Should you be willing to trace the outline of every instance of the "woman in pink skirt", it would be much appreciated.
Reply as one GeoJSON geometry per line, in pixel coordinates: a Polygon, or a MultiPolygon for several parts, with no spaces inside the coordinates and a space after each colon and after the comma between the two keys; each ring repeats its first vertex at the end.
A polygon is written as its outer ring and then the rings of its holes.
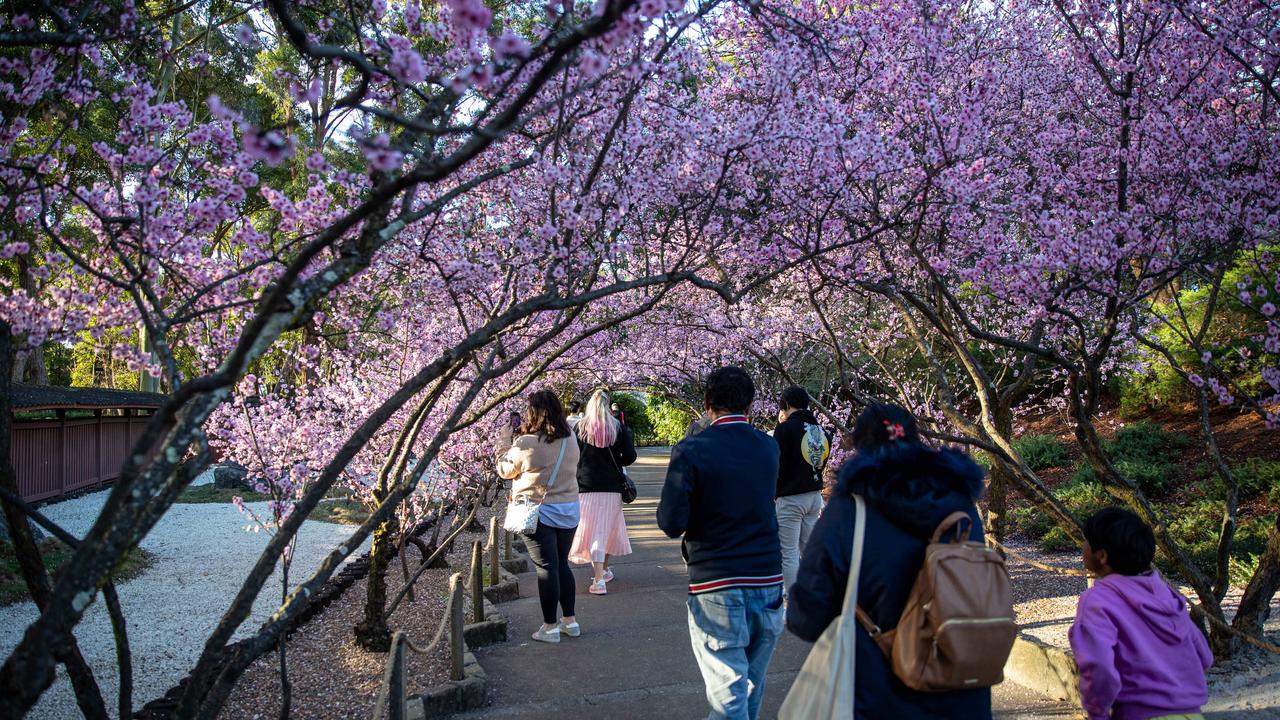
{"type": "Polygon", "coordinates": [[[593,570],[593,580],[588,592],[599,595],[607,594],[606,583],[613,579],[613,573],[608,567],[609,557],[631,554],[622,508],[621,494],[624,487],[623,468],[635,462],[637,457],[632,434],[610,411],[610,396],[602,390],[597,390],[589,401],[584,415],[575,428],[581,455],[577,471],[581,517],[570,553],[570,561],[577,564],[591,563],[593,570]]]}

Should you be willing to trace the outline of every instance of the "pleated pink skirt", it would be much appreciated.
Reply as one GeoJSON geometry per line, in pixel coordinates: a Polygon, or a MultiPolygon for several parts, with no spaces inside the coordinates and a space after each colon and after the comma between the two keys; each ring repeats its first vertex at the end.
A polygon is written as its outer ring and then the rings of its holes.
{"type": "Polygon", "coordinates": [[[572,563],[581,565],[593,562],[604,562],[606,553],[611,556],[626,555],[632,552],[627,533],[620,494],[608,492],[592,492],[579,494],[581,517],[570,552],[569,558],[572,563]]]}

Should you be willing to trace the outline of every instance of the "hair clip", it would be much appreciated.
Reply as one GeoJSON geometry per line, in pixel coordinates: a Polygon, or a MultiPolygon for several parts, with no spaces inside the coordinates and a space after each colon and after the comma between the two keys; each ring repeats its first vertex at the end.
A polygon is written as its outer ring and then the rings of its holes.
{"type": "Polygon", "coordinates": [[[888,420],[883,420],[890,441],[894,441],[905,438],[905,431],[903,425],[900,423],[894,423],[888,420]]]}

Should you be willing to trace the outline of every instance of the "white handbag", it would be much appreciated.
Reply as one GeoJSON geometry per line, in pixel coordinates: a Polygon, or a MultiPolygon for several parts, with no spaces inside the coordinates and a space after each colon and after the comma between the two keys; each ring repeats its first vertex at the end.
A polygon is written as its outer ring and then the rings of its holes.
{"type": "Polygon", "coordinates": [[[864,544],[866,511],[864,500],[855,494],[855,530],[848,582],[842,612],[827,627],[812,648],[789,691],[779,712],[779,720],[810,720],[820,718],[850,718],[854,717],[855,699],[856,621],[857,593],[864,544]]]}
{"type": "MultiPolygon", "coordinates": [[[[508,503],[503,526],[508,532],[530,534],[536,530],[539,518],[540,502],[534,502],[532,498],[521,496],[514,499],[508,503]]],[[[547,488],[548,493],[554,484],[563,460],[565,452],[569,439],[563,439],[560,444],[559,455],[548,481],[547,488]]]]}

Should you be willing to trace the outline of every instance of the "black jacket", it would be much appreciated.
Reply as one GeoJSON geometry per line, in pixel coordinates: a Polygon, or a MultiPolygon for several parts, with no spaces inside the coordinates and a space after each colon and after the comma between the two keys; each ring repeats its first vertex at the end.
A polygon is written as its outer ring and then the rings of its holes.
{"type": "MultiPolygon", "coordinates": [[[[805,425],[818,425],[817,419],[810,410],[794,410],[787,418],[775,428],[773,436],[779,447],[780,453],[780,466],[777,480],[776,497],[782,497],[820,491],[822,487],[822,472],[826,464],[826,457],[821,457],[819,464],[815,467],[804,457],[803,448],[806,435],[805,425]]],[[[830,434],[823,430],[826,440],[826,453],[830,452],[830,434]]]]}
{"type": "MultiPolygon", "coordinates": [[[[983,488],[983,471],[968,456],[953,450],[934,451],[920,446],[906,446],[872,456],[857,455],[843,465],[836,487],[805,548],[796,584],[791,587],[786,626],[806,641],[816,640],[842,609],[850,566],[855,514],[854,493],[864,496],[867,506],[865,545],[858,587],[860,605],[882,629],[895,628],[923,560],[925,547],[936,526],[953,511],[966,511],[973,519],[971,539],[981,540],[984,532],[974,503],[983,488]]],[[[991,720],[991,692],[986,688],[933,693],[911,691],[897,680],[881,651],[862,627],[856,623],[855,717],[868,719],[915,720],[991,720]]]]}
{"type": "Polygon", "coordinates": [[[781,555],[774,501],[779,452],[773,440],[747,423],[712,425],[674,446],[657,513],[657,523],[669,537],[684,537],[683,550],[687,561],[692,593],[714,588],[694,587],[722,581],[752,579],[749,584],[781,584],[781,555]]]}
{"type": "Polygon", "coordinates": [[[608,492],[621,493],[623,489],[623,476],[621,468],[633,464],[637,458],[632,431],[625,426],[620,425],[616,440],[610,448],[598,448],[578,438],[580,454],[577,470],[577,480],[580,493],[599,492],[608,492]]]}

